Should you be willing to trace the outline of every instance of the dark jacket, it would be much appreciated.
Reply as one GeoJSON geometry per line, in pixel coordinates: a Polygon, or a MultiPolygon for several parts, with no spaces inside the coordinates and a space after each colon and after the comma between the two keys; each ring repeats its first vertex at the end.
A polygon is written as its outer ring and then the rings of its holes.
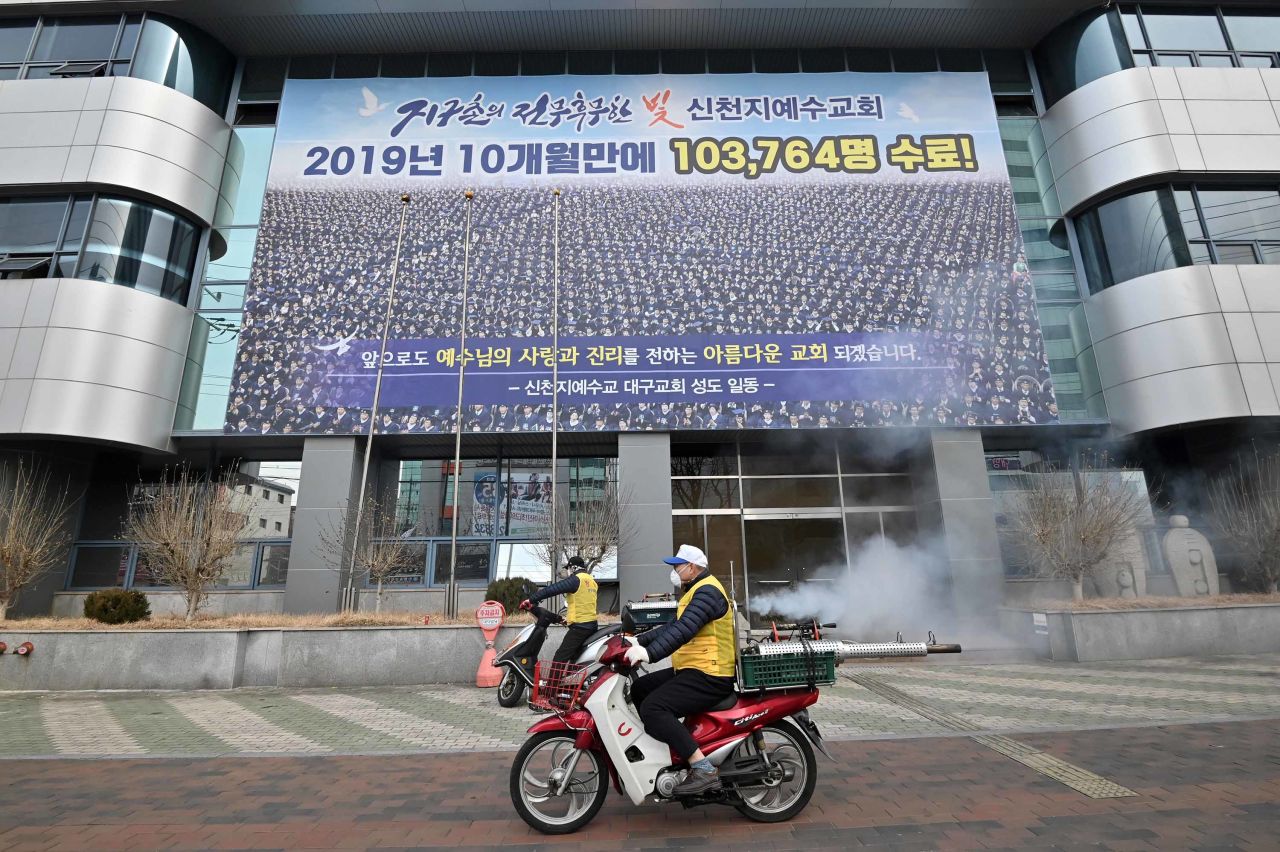
{"type": "Polygon", "coordinates": [[[577,592],[581,584],[578,574],[574,573],[565,578],[540,589],[530,597],[530,601],[535,604],[553,597],[577,592]]]}
{"type": "MultiPolygon", "coordinates": [[[[669,656],[692,639],[704,626],[724,616],[729,610],[729,604],[725,596],[712,585],[708,584],[698,589],[689,602],[681,616],[663,627],[640,634],[636,641],[648,650],[651,663],[669,656]]],[[[711,574],[708,568],[700,574],[687,586],[692,586],[711,574]]]]}

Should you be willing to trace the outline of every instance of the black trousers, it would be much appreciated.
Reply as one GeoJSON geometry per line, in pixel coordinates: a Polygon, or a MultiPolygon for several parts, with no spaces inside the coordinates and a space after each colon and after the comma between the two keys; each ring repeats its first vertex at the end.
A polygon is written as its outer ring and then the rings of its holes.
{"type": "Polygon", "coordinates": [[[553,658],[553,662],[571,662],[575,661],[585,645],[588,638],[598,630],[598,625],[596,621],[571,624],[568,628],[565,638],[553,658]]]}
{"type": "Polygon", "coordinates": [[[735,678],[731,677],[715,677],[696,669],[686,668],[678,671],[669,669],[648,674],[636,680],[631,687],[631,702],[636,706],[647,733],[672,747],[686,762],[697,749],[697,743],[679,718],[702,712],[718,703],[734,691],[735,678]]]}

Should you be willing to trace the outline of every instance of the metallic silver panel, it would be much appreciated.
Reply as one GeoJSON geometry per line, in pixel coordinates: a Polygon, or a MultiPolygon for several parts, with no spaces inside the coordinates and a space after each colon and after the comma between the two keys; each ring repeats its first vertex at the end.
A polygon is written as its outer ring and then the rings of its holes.
{"type": "Polygon", "coordinates": [[[0,81],[0,185],[48,185],[92,183],[106,187],[118,187],[160,199],[206,224],[212,221],[231,131],[226,122],[195,100],[151,81],[120,78],[0,81]]]}
{"type": "Polygon", "coordinates": [[[1175,68],[1135,68],[1115,73],[1089,83],[1057,102],[1041,119],[1046,148],[1037,165],[1043,195],[1051,194],[1044,175],[1045,163],[1063,211],[1074,212],[1112,189],[1144,178],[1169,174],[1280,171],[1280,82],[1271,71],[1265,76],[1259,69],[1175,68]]]}
{"type": "MultiPolygon", "coordinates": [[[[1280,290],[1280,266],[1196,266],[1167,270],[1121,283],[1089,298],[1085,304],[1101,386],[1114,427],[1123,434],[1178,424],[1246,416],[1275,416],[1280,413],[1275,377],[1280,374],[1280,297],[1269,295],[1280,290]],[[1260,294],[1257,301],[1247,298],[1250,293],[1260,294]]],[[[1087,396],[1098,391],[1091,384],[1083,389],[1087,396]]]]}
{"type": "Polygon", "coordinates": [[[0,281],[0,304],[23,304],[20,325],[0,330],[0,343],[13,336],[12,353],[0,363],[0,434],[71,437],[163,451],[167,450],[184,368],[192,315],[185,307],[151,295],[111,284],[73,279],[41,279],[30,281],[0,281]]]}

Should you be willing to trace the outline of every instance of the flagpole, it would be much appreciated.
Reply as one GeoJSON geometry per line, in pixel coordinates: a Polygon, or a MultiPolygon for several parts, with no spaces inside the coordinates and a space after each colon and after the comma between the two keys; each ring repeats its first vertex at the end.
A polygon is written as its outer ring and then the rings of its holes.
{"type": "Polygon", "coordinates": [[[559,427],[558,394],[558,362],[559,358],[558,313],[559,273],[559,231],[561,191],[557,188],[553,190],[553,261],[552,314],[552,400],[551,465],[551,494],[550,513],[551,567],[553,574],[559,563],[557,514],[558,516],[558,444],[557,439],[559,427]]]}
{"type": "Polygon", "coordinates": [[[405,227],[411,198],[407,192],[400,196],[402,208],[389,288],[378,353],[369,432],[364,450],[361,479],[357,499],[354,530],[344,530],[344,537],[351,534],[352,540],[348,573],[348,580],[343,610],[355,610],[355,579],[356,559],[360,536],[373,440],[377,429],[377,422],[384,367],[384,355],[388,341],[390,320],[392,315],[405,227]]]}
{"type": "Polygon", "coordinates": [[[469,258],[471,242],[471,229],[473,190],[465,190],[464,256],[458,361],[459,371],[455,420],[455,449],[453,465],[452,523],[451,528],[449,581],[446,593],[446,617],[457,618],[457,599],[456,570],[458,558],[458,525],[460,508],[461,472],[460,467],[463,424],[463,400],[469,284],[469,258]]]}

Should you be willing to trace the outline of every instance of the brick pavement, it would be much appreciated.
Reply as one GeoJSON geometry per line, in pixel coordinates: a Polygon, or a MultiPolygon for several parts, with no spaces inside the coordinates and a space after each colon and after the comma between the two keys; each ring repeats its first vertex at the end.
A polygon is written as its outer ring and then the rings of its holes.
{"type": "MultiPolygon", "coordinates": [[[[493,690],[440,686],[355,690],[242,690],[231,692],[144,693],[0,694],[0,757],[209,756],[228,754],[347,754],[510,749],[520,744],[533,717],[527,710],[498,708],[493,690]]],[[[921,703],[963,724],[965,730],[998,733],[1280,717],[1280,655],[1080,665],[1058,664],[965,666],[916,664],[844,666],[839,684],[826,688],[812,715],[831,740],[944,735],[957,729],[917,710],[921,703]],[[849,675],[872,679],[911,701],[898,703],[850,679],[849,675]]]]}
{"type": "Polygon", "coordinates": [[[637,850],[685,848],[794,849],[1025,849],[1275,850],[1280,836],[1280,720],[1020,735],[1020,741],[1132,788],[1137,796],[1092,800],[961,736],[833,743],[838,763],[820,762],[818,790],[808,809],[788,824],[753,824],[727,808],[634,807],[612,792],[597,819],[573,837],[548,839],[531,831],[514,815],[506,792],[510,753],[180,759],[0,761],[0,850],[454,848],[637,850]]]}

